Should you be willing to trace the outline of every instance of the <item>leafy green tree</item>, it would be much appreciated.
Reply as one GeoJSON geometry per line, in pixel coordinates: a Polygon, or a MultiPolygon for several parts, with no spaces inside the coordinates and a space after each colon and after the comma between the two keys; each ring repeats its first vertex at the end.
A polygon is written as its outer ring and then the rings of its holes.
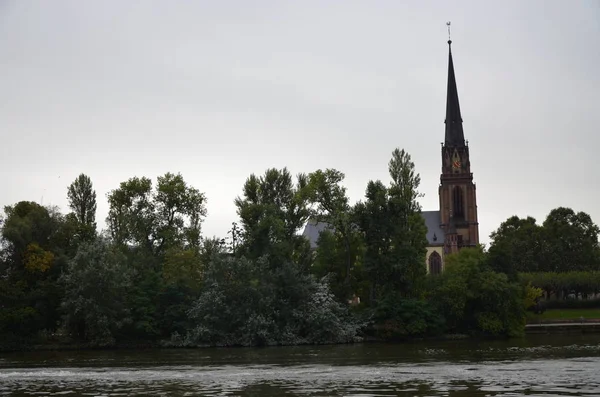
{"type": "MultiPolygon", "coordinates": [[[[6,218],[2,225],[3,255],[3,273],[0,278],[12,288],[8,290],[16,295],[4,302],[8,302],[0,308],[0,318],[9,313],[6,321],[22,321],[24,325],[19,327],[19,332],[23,335],[32,335],[45,330],[51,332],[57,328],[59,321],[58,307],[63,293],[56,283],[65,260],[63,247],[59,244],[62,240],[56,238],[63,221],[62,216],[53,208],[46,208],[34,202],[23,201],[11,206],[5,207],[6,218]]],[[[9,328],[14,329],[13,325],[7,323],[9,328]]]]}
{"type": "Polygon", "coordinates": [[[355,217],[361,231],[364,235],[365,243],[365,252],[363,261],[365,276],[370,285],[369,291],[368,302],[372,304],[382,297],[384,288],[389,279],[389,267],[391,266],[390,249],[391,244],[390,240],[391,230],[388,205],[388,191],[381,181],[369,181],[366,191],[366,198],[364,202],[360,202],[355,205],[355,217]]]}
{"type": "Polygon", "coordinates": [[[436,304],[440,313],[444,313],[449,329],[454,332],[462,332],[481,333],[494,336],[518,336],[523,334],[525,322],[525,286],[517,282],[511,282],[506,274],[494,272],[490,267],[485,253],[481,247],[475,248],[463,248],[458,253],[450,255],[446,258],[445,271],[439,277],[438,284],[431,296],[431,301],[436,304]]]}
{"type": "Polygon", "coordinates": [[[163,269],[164,285],[158,298],[157,310],[158,316],[157,324],[160,331],[160,335],[164,337],[176,338],[186,334],[193,324],[187,315],[205,286],[205,273],[208,263],[215,258],[226,255],[225,239],[214,238],[203,238],[199,248],[170,249],[166,254],[163,269]]]}
{"type": "Polygon", "coordinates": [[[378,339],[387,340],[399,340],[427,336],[440,335],[445,329],[445,321],[443,317],[431,302],[421,299],[404,299],[396,294],[386,294],[375,310],[373,318],[375,335],[378,339]]]}
{"type": "Polygon", "coordinates": [[[542,225],[537,225],[535,219],[531,217],[523,218],[512,216],[500,225],[498,229],[491,234],[490,263],[495,270],[505,273],[513,280],[517,279],[517,274],[521,272],[548,272],[589,271],[600,270],[600,249],[598,243],[598,235],[600,231],[597,225],[593,223],[589,215],[583,212],[576,212],[569,208],[559,207],[551,211],[542,225]]]}
{"type": "MultiPolygon", "coordinates": [[[[5,206],[6,219],[2,228],[2,235],[7,244],[7,254],[12,262],[12,265],[24,268],[25,264],[23,260],[30,244],[34,243],[42,249],[47,250],[51,249],[51,239],[54,232],[58,227],[58,223],[56,219],[52,217],[48,209],[34,202],[21,201],[13,206],[5,206]]],[[[18,268],[13,268],[14,272],[18,268]]]]}
{"type": "Polygon", "coordinates": [[[375,301],[390,293],[397,293],[406,298],[419,298],[423,295],[426,272],[424,264],[427,244],[425,223],[420,214],[420,207],[417,201],[420,178],[414,169],[414,164],[408,154],[403,150],[395,149],[392,154],[392,158],[389,163],[389,172],[392,180],[389,188],[385,187],[381,181],[370,181],[367,186],[365,202],[358,202],[355,207],[356,221],[364,235],[366,247],[364,263],[366,272],[371,282],[370,300],[375,301]]]}
{"type": "Polygon", "coordinates": [[[422,208],[416,200],[423,195],[418,192],[420,181],[420,176],[415,170],[415,165],[408,153],[403,150],[395,149],[392,154],[392,158],[389,163],[389,172],[392,180],[389,190],[389,205],[392,224],[392,240],[394,260],[397,267],[396,271],[398,275],[396,289],[401,295],[411,298],[418,298],[422,296],[426,271],[425,264],[426,248],[428,244],[426,237],[427,229],[420,213],[422,208]]]}
{"type": "Polygon", "coordinates": [[[68,188],[67,195],[70,207],[80,228],[81,240],[88,240],[94,238],[96,231],[96,223],[95,219],[97,206],[96,199],[96,193],[93,187],[90,177],[82,173],[74,180],[68,188]]]}
{"type": "Polygon", "coordinates": [[[163,266],[163,276],[167,284],[173,284],[184,285],[191,290],[196,290],[200,288],[203,276],[203,264],[198,251],[193,249],[170,248],[165,254],[163,266]]]}
{"type": "Polygon", "coordinates": [[[507,274],[512,280],[516,280],[518,272],[537,271],[545,267],[548,254],[548,244],[544,236],[544,231],[542,227],[536,224],[536,220],[532,217],[520,218],[516,216],[512,216],[502,223],[497,230],[491,233],[490,237],[492,241],[489,250],[490,264],[495,271],[501,272],[507,274]]]}
{"type": "Polygon", "coordinates": [[[577,301],[581,304],[581,307],[589,307],[589,303],[582,301],[594,297],[600,293],[600,271],[571,271],[569,272],[543,272],[519,273],[519,279],[525,284],[529,283],[533,286],[543,290],[547,299],[553,296],[566,298],[572,294],[584,300],[575,300],[575,302],[570,303],[573,307],[577,307],[577,301]]]}
{"type": "Polygon", "coordinates": [[[324,171],[318,170],[308,175],[309,183],[308,189],[311,202],[316,205],[312,217],[315,221],[325,223],[330,226],[328,232],[331,236],[322,234],[318,242],[316,260],[313,268],[318,275],[332,274],[335,278],[334,290],[339,298],[345,301],[357,292],[356,278],[357,274],[356,267],[361,248],[359,231],[353,219],[353,214],[345,188],[342,184],[345,174],[333,169],[328,169],[324,171]]]}
{"type": "Polygon", "coordinates": [[[181,322],[170,327],[168,319],[172,318],[172,313],[181,313],[182,307],[189,305],[201,277],[199,260],[201,240],[201,223],[206,215],[206,200],[205,195],[187,184],[180,174],[168,173],[158,177],[155,189],[150,179],[135,177],[121,183],[119,188],[112,191],[108,194],[109,212],[107,223],[112,237],[127,257],[128,266],[132,269],[132,285],[127,296],[127,303],[131,310],[132,321],[123,328],[123,334],[132,339],[155,339],[182,328],[181,322]]]}
{"type": "Polygon", "coordinates": [[[396,200],[394,204],[402,208],[404,217],[403,221],[406,225],[409,221],[409,216],[414,213],[422,211],[417,199],[424,196],[418,190],[421,181],[420,176],[415,170],[415,165],[408,153],[403,149],[396,148],[392,153],[392,158],[388,164],[388,168],[391,179],[391,194],[396,200]]]}
{"type": "Polygon", "coordinates": [[[356,230],[352,230],[350,236],[349,245],[345,242],[343,237],[328,230],[321,232],[318,239],[311,271],[318,278],[327,277],[331,290],[340,302],[346,302],[354,296],[360,297],[367,296],[369,291],[368,286],[365,280],[364,271],[362,264],[362,259],[365,247],[362,237],[356,230]],[[348,250],[350,250],[351,264],[350,270],[347,266],[348,250]]]}
{"type": "Polygon", "coordinates": [[[543,224],[544,232],[550,250],[545,268],[540,270],[561,272],[568,271],[600,270],[600,249],[598,241],[600,229],[586,212],[576,212],[570,208],[558,207],[549,213],[543,224]]]}
{"type": "Polygon", "coordinates": [[[305,238],[296,233],[304,226],[310,215],[308,181],[307,175],[299,174],[295,184],[289,171],[285,168],[281,170],[268,169],[263,176],[259,177],[253,174],[246,180],[243,189],[243,196],[235,199],[238,214],[240,218],[242,243],[237,250],[237,255],[243,255],[251,259],[257,259],[265,255],[269,255],[269,262],[274,266],[287,261],[293,261],[302,264],[304,268],[308,268],[308,261],[309,245],[305,238]]]}
{"type": "Polygon", "coordinates": [[[105,238],[100,237],[95,240],[81,244],[74,258],[70,260],[60,281],[64,287],[65,295],[62,305],[65,327],[72,336],[80,340],[84,340],[94,345],[102,346],[113,345],[122,328],[131,321],[130,311],[127,306],[127,296],[132,283],[131,272],[127,265],[125,256],[108,242],[105,238]]]}
{"type": "Polygon", "coordinates": [[[112,191],[108,194],[109,208],[109,214],[107,218],[107,223],[113,239],[120,244],[129,244],[144,250],[157,257],[161,257],[170,247],[198,247],[201,239],[201,223],[206,215],[206,200],[205,195],[187,184],[180,174],[168,173],[157,178],[156,190],[154,190],[150,179],[135,177],[121,183],[119,188],[112,191]]]}

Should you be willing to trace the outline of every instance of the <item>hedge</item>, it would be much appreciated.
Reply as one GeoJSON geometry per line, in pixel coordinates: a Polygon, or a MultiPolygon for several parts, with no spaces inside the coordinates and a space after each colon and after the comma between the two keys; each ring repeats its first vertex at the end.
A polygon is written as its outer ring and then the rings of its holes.
{"type": "Polygon", "coordinates": [[[585,300],[594,299],[596,295],[600,293],[600,272],[584,271],[574,271],[572,272],[561,272],[563,273],[552,272],[520,273],[519,277],[524,284],[531,283],[532,286],[540,288],[543,290],[547,299],[554,297],[566,300],[577,300],[571,298],[576,298],[585,300]]]}

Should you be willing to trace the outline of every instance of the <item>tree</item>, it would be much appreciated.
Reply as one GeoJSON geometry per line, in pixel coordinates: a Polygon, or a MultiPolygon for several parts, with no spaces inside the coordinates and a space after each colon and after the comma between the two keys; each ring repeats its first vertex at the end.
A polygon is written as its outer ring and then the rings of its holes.
{"type": "Polygon", "coordinates": [[[113,239],[120,244],[131,244],[160,258],[170,247],[185,247],[198,248],[201,240],[201,223],[206,215],[206,199],[205,195],[187,184],[180,174],[168,173],[157,178],[156,190],[153,190],[151,179],[135,177],[121,183],[119,188],[112,191],[108,194],[109,208],[107,223],[113,239]]]}
{"type": "Polygon", "coordinates": [[[364,234],[366,247],[364,264],[365,270],[371,282],[371,300],[376,300],[387,294],[397,294],[404,298],[418,298],[422,294],[426,272],[425,257],[427,244],[425,223],[420,214],[420,206],[416,200],[420,195],[417,190],[420,182],[420,177],[415,171],[410,156],[403,150],[396,149],[392,154],[392,158],[389,163],[389,172],[392,180],[389,188],[385,187],[381,181],[370,181],[367,186],[365,201],[357,203],[355,210],[357,223],[364,234]]]}
{"type": "Polygon", "coordinates": [[[201,265],[199,261],[201,239],[201,223],[206,215],[206,200],[205,195],[187,184],[180,174],[167,173],[158,177],[155,189],[151,180],[145,177],[135,177],[121,183],[119,187],[108,194],[109,210],[107,222],[112,238],[126,256],[129,267],[133,269],[132,284],[127,296],[127,303],[131,310],[132,321],[124,327],[123,333],[132,338],[156,338],[162,336],[169,336],[172,331],[181,330],[182,323],[170,321],[172,313],[179,312],[188,305],[189,298],[195,291],[201,276],[201,265]],[[182,282],[186,276],[190,278],[182,282]]]}
{"type": "Polygon", "coordinates": [[[324,230],[319,236],[312,266],[310,271],[318,278],[326,277],[330,286],[331,290],[340,302],[346,302],[354,296],[360,297],[367,296],[369,292],[368,285],[365,281],[362,259],[365,247],[363,239],[359,232],[355,230],[351,231],[349,242],[345,242],[343,237],[339,234],[335,234],[329,230],[324,230]],[[348,268],[348,251],[351,259],[350,268],[348,268]]]}
{"type": "Polygon", "coordinates": [[[494,336],[517,336],[523,334],[525,322],[525,287],[517,281],[510,281],[506,274],[494,272],[489,265],[487,257],[481,246],[474,248],[463,248],[457,253],[450,255],[446,258],[445,271],[438,278],[437,285],[432,294],[431,300],[438,308],[439,312],[444,314],[450,331],[481,333],[494,336]]]}
{"type": "Polygon", "coordinates": [[[63,293],[56,283],[65,259],[63,241],[59,237],[63,222],[62,215],[53,208],[46,208],[34,202],[22,201],[5,208],[6,217],[1,229],[3,242],[3,271],[0,278],[10,286],[8,294],[14,296],[2,301],[0,309],[0,318],[7,314],[7,318],[23,323],[17,328],[20,335],[31,335],[41,330],[53,331],[57,328],[59,319],[58,308],[63,293]]]}
{"type": "Polygon", "coordinates": [[[399,277],[396,291],[405,297],[418,298],[422,292],[424,279],[426,275],[425,261],[427,242],[426,235],[427,229],[420,213],[422,208],[416,200],[423,195],[418,192],[420,181],[420,176],[415,170],[415,165],[408,153],[403,150],[395,149],[392,154],[392,158],[389,163],[389,172],[392,179],[389,191],[390,218],[392,222],[392,241],[394,260],[397,265],[397,272],[399,277]]]}
{"type": "Polygon", "coordinates": [[[544,268],[546,263],[548,245],[544,238],[543,228],[536,224],[536,220],[532,217],[520,218],[517,216],[512,216],[502,223],[497,230],[491,233],[490,237],[492,241],[489,250],[489,256],[490,264],[495,271],[501,272],[507,274],[512,280],[516,280],[518,272],[526,272],[537,271],[544,268]]]}
{"type": "Polygon", "coordinates": [[[370,285],[370,289],[368,299],[369,303],[375,303],[383,294],[383,289],[389,280],[391,261],[390,254],[390,238],[391,232],[388,203],[388,191],[381,181],[369,181],[366,191],[364,202],[358,202],[355,206],[355,217],[360,229],[364,235],[365,242],[364,267],[365,275],[370,285]]]}
{"type": "Polygon", "coordinates": [[[128,323],[132,321],[127,304],[127,295],[132,283],[131,272],[127,266],[125,256],[117,250],[102,236],[93,241],[82,243],[73,259],[69,261],[65,272],[61,277],[60,281],[65,290],[65,295],[62,305],[65,326],[72,336],[99,346],[113,345],[120,330],[128,323]]]}
{"type": "Polygon", "coordinates": [[[562,272],[569,271],[600,270],[600,249],[598,241],[600,229],[586,212],[576,212],[570,208],[558,207],[549,213],[543,224],[544,234],[550,248],[545,271],[553,271],[562,272]]]}
{"type": "Polygon", "coordinates": [[[418,192],[418,190],[421,181],[420,176],[415,170],[415,165],[410,155],[402,149],[396,148],[392,153],[392,158],[389,162],[388,167],[390,176],[392,180],[391,185],[392,195],[397,199],[396,203],[402,206],[406,216],[405,222],[407,223],[409,215],[421,211],[421,206],[416,200],[424,195],[418,192]]]}
{"type": "Polygon", "coordinates": [[[24,265],[22,260],[30,244],[34,243],[46,250],[50,249],[52,235],[58,226],[57,220],[50,216],[48,209],[34,202],[22,201],[14,205],[5,207],[6,220],[3,225],[2,230],[2,235],[8,245],[7,250],[14,266],[24,265]]]}
{"type": "Polygon", "coordinates": [[[242,244],[238,246],[237,255],[243,255],[251,259],[257,259],[265,255],[269,255],[269,261],[274,267],[286,261],[294,261],[302,264],[306,269],[309,248],[308,241],[296,233],[304,226],[310,215],[308,184],[308,177],[304,174],[298,174],[296,184],[286,167],[281,170],[268,169],[263,176],[259,177],[253,174],[246,180],[243,189],[243,196],[235,198],[235,203],[240,220],[242,244]]]}
{"type": "Polygon", "coordinates": [[[490,235],[492,242],[489,250],[491,266],[496,270],[507,274],[511,279],[516,280],[518,272],[556,272],[600,270],[600,249],[598,243],[598,234],[600,230],[592,221],[589,215],[583,212],[576,213],[570,208],[559,207],[550,212],[542,225],[537,225],[535,219],[531,217],[523,218],[512,216],[502,223],[499,228],[490,235]]]}
{"type": "Polygon", "coordinates": [[[327,169],[324,171],[318,170],[308,175],[309,184],[308,188],[311,202],[317,205],[311,217],[316,221],[325,223],[329,225],[333,240],[322,233],[318,243],[317,256],[315,266],[323,275],[323,270],[328,269],[344,284],[335,287],[336,295],[345,302],[355,290],[356,286],[351,285],[353,268],[358,256],[360,247],[358,229],[352,218],[352,208],[349,203],[349,199],[346,193],[346,188],[341,184],[345,176],[342,172],[332,169],[327,169]],[[343,248],[337,250],[337,240],[343,248]],[[342,266],[336,266],[340,261],[342,266]]]}
{"type": "Polygon", "coordinates": [[[97,205],[96,202],[96,193],[93,187],[90,177],[82,173],[74,180],[68,188],[67,194],[69,205],[81,227],[81,231],[83,239],[88,239],[93,238],[96,228],[95,218],[97,205]]]}

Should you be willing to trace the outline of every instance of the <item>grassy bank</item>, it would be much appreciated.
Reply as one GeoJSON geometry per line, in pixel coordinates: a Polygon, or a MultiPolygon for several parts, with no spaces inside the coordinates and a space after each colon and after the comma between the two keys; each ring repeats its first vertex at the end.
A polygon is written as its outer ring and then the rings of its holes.
{"type": "Polygon", "coordinates": [[[586,321],[589,320],[600,320],[600,309],[596,308],[590,309],[550,309],[541,314],[528,313],[527,319],[528,323],[551,322],[578,321],[582,319],[586,321]]]}

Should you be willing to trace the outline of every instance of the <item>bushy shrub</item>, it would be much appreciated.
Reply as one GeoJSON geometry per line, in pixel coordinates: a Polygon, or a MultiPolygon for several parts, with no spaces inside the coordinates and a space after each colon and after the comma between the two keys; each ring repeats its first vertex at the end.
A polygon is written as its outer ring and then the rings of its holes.
{"type": "Polygon", "coordinates": [[[544,291],[546,298],[557,297],[566,298],[573,295],[585,299],[596,295],[600,293],[600,272],[586,271],[575,271],[571,272],[548,272],[520,273],[519,278],[524,283],[531,283],[532,286],[540,288],[544,291]]]}
{"type": "Polygon", "coordinates": [[[312,275],[301,272],[298,266],[292,263],[285,263],[274,270],[265,257],[254,261],[243,258],[222,257],[216,257],[208,264],[205,275],[205,286],[198,299],[189,312],[190,320],[196,324],[186,338],[186,344],[228,346],[274,345],[336,343],[351,342],[357,340],[357,333],[360,327],[353,319],[345,306],[336,301],[325,280],[316,280],[312,275]]]}
{"type": "Polygon", "coordinates": [[[68,264],[65,272],[61,277],[60,281],[65,290],[65,297],[61,307],[64,314],[64,324],[68,333],[75,338],[93,345],[102,346],[109,346],[115,343],[117,334],[125,324],[131,321],[129,309],[126,304],[127,293],[131,287],[130,276],[123,257],[107,240],[100,237],[93,241],[82,243],[79,247],[75,256],[68,264]]]}
{"type": "Polygon", "coordinates": [[[444,315],[447,321],[448,327],[451,332],[459,332],[478,333],[493,336],[519,336],[523,334],[526,319],[525,306],[525,287],[517,282],[511,282],[506,274],[494,272],[487,264],[485,254],[481,248],[464,248],[459,253],[450,255],[447,260],[445,270],[431,295],[432,301],[444,315]]]}
{"type": "Polygon", "coordinates": [[[428,301],[415,299],[405,299],[396,295],[387,295],[376,307],[373,318],[374,322],[374,336],[379,339],[388,340],[399,340],[417,337],[421,337],[437,335],[443,333],[445,326],[445,320],[441,315],[428,301]]]}

